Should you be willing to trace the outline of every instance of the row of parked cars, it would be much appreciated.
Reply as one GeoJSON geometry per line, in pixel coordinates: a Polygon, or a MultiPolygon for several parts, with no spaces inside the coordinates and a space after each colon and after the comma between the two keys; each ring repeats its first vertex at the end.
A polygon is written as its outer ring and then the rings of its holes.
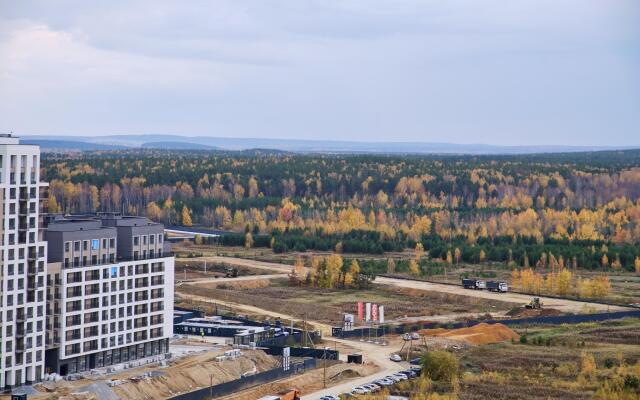
{"type": "Polygon", "coordinates": [[[338,396],[329,395],[321,397],[321,400],[338,400],[346,398],[350,398],[372,393],[375,393],[381,390],[385,387],[390,387],[401,381],[418,377],[421,372],[421,366],[411,366],[410,368],[387,376],[369,383],[355,387],[349,392],[338,396]]]}

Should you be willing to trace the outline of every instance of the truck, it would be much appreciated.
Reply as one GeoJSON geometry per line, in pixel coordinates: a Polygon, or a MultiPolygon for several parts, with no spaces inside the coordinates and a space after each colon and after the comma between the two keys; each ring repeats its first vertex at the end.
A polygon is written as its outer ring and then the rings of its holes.
{"type": "Polygon", "coordinates": [[[230,267],[226,267],[225,272],[225,277],[230,278],[234,278],[238,276],[238,269],[236,268],[230,267]]]}
{"type": "Polygon", "coordinates": [[[474,289],[481,290],[486,288],[486,283],[484,280],[465,278],[462,279],[462,284],[465,289],[474,289]]]}
{"type": "Polygon", "coordinates": [[[297,389],[291,389],[281,392],[277,395],[272,395],[263,397],[258,400],[300,400],[300,396],[301,394],[299,390],[297,389]]]}
{"type": "Polygon", "coordinates": [[[487,290],[495,292],[504,293],[508,291],[508,286],[506,282],[494,281],[488,281],[486,284],[487,290]]]}

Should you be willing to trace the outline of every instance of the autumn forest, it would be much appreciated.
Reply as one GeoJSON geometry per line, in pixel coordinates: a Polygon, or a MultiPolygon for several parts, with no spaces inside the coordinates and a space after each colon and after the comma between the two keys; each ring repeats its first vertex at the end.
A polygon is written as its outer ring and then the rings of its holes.
{"type": "Polygon", "coordinates": [[[69,154],[44,154],[45,179],[50,182],[49,207],[50,212],[78,213],[112,211],[149,216],[168,225],[194,225],[236,232],[222,238],[222,244],[271,248],[276,252],[315,250],[376,254],[422,247],[426,258],[471,262],[495,261],[522,266],[546,265],[551,261],[573,268],[640,270],[640,151],[631,151],[510,156],[313,155],[255,151],[239,152],[147,151],[88,152],[69,154]]]}

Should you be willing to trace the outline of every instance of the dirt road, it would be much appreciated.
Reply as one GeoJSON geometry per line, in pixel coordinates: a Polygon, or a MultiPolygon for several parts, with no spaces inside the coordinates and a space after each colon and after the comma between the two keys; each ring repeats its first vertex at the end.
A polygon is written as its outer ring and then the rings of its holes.
{"type": "MultiPolygon", "coordinates": [[[[501,300],[514,303],[525,304],[530,302],[533,296],[508,292],[509,293],[500,293],[478,290],[465,289],[460,286],[456,286],[427,282],[407,280],[383,277],[377,277],[374,282],[378,284],[388,285],[398,287],[409,288],[447,293],[488,299],[501,300]]],[[[617,306],[611,306],[603,304],[577,301],[566,299],[561,299],[538,296],[545,307],[557,309],[564,312],[579,313],[584,312],[588,309],[599,311],[619,311],[628,310],[628,308],[617,306]]]]}
{"type": "Polygon", "coordinates": [[[267,275],[253,275],[229,278],[217,278],[213,277],[192,279],[185,281],[176,282],[177,286],[186,285],[193,285],[207,283],[230,283],[242,281],[253,281],[263,279],[277,279],[286,278],[289,276],[285,274],[271,274],[267,275]]]}
{"type": "Polygon", "coordinates": [[[253,260],[221,256],[203,256],[205,257],[187,258],[176,258],[176,261],[180,261],[199,262],[204,261],[231,265],[248,267],[250,268],[261,269],[274,272],[285,273],[287,274],[291,272],[292,266],[287,264],[275,263],[253,260]]]}

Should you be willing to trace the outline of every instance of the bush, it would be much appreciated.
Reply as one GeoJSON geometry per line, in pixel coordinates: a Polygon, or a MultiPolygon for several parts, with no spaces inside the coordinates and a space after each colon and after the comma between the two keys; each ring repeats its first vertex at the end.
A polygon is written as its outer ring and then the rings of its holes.
{"type": "Polygon", "coordinates": [[[430,351],[423,354],[421,361],[422,367],[422,374],[432,380],[449,384],[458,376],[459,361],[453,354],[443,351],[430,351]]]}

